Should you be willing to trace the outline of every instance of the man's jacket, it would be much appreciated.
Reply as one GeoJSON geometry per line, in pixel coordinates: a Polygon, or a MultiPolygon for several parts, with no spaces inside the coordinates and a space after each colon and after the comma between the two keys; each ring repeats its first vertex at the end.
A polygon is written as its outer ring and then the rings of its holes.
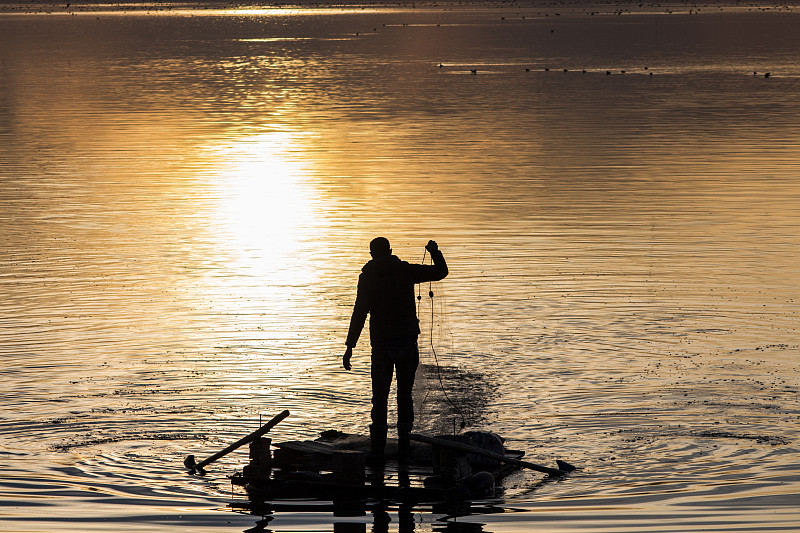
{"type": "Polygon", "coordinates": [[[443,279],[449,272],[441,251],[431,252],[433,265],[410,264],[393,255],[389,255],[373,259],[365,264],[359,277],[357,296],[352,315],[346,345],[355,348],[368,313],[370,316],[370,339],[373,347],[394,346],[402,346],[415,343],[420,332],[416,311],[414,284],[443,279]]]}

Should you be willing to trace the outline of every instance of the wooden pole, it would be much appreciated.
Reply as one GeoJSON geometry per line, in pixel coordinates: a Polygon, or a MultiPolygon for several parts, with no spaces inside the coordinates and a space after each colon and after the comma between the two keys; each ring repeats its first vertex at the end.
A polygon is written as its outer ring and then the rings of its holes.
{"type": "Polygon", "coordinates": [[[498,461],[533,470],[548,474],[552,476],[560,476],[569,473],[564,470],[556,469],[516,459],[486,450],[482,448],[453,441],[421,435],[422,434],[410,433],[409,438],[416,441],[460,451],[494,459],[498,461]]]}
{"type": "Polygon", "coordinates": [[[267,433],[273,427],[287,417],[291,413],[287,410],[284,410],[269,421],[256,431],[244,437],[208,458],[194,465],[194,457],[190,455],[185,459],[184,464],[192,470],[202,470],[203,467],[217,460],[240,447],[267,433]]]}

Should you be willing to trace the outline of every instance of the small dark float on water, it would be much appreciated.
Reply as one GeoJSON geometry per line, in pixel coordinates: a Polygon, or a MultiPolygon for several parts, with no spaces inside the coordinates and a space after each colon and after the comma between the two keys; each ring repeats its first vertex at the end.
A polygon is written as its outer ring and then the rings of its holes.
{"type": "Polygon", "coordinates": [[[370,437],[348,434],[333,430],[325,431],[315,440],[275,443],[263,436],[290,413],[284,411],[259,429],[200,463],[195,462],[194,456],[188,456],[184,463],[191,473],[204,473],[203,467],[245,444],[250,443],[249,464],[230,477],[231,483],[244,488],[253,505],[291,500],[322,500],[335,502],[394,502],[404,504],[425,504],[450,503],[496,497],[502,478],[521,468],[530,468],[556,479],[576,469],[564,461],[557,461],[558,469],[523,461],[524,452],[506,449],[502,438],[492,432],[472,430],[462,434],[433,437],[411,433],[412,446],[407,457],[398,457],[396,440],[388,439],[385,462],[367,466],[366,459],[370,437]]]}

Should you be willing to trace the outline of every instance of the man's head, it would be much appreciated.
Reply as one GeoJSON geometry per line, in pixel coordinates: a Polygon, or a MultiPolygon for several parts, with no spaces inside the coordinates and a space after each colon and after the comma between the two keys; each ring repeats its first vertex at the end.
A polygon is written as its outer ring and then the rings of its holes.
{"type": "Polygon", "coordinates": [[[389,241],[384,237],[377,237],[370,242],[370,252],[373,258],[376,258],[391,255],[392,251],[389,241]]]}

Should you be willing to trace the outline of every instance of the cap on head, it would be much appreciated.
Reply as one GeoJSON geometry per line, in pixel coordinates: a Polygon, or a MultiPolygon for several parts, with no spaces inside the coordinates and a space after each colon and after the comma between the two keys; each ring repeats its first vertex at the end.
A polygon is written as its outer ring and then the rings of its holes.
{"type": "Polygon", "coordinates": [[[391,255],[392,250],[389,241],[384,237],[377,237],[370,242],[370,251],[373,258],[391,255]]]}

